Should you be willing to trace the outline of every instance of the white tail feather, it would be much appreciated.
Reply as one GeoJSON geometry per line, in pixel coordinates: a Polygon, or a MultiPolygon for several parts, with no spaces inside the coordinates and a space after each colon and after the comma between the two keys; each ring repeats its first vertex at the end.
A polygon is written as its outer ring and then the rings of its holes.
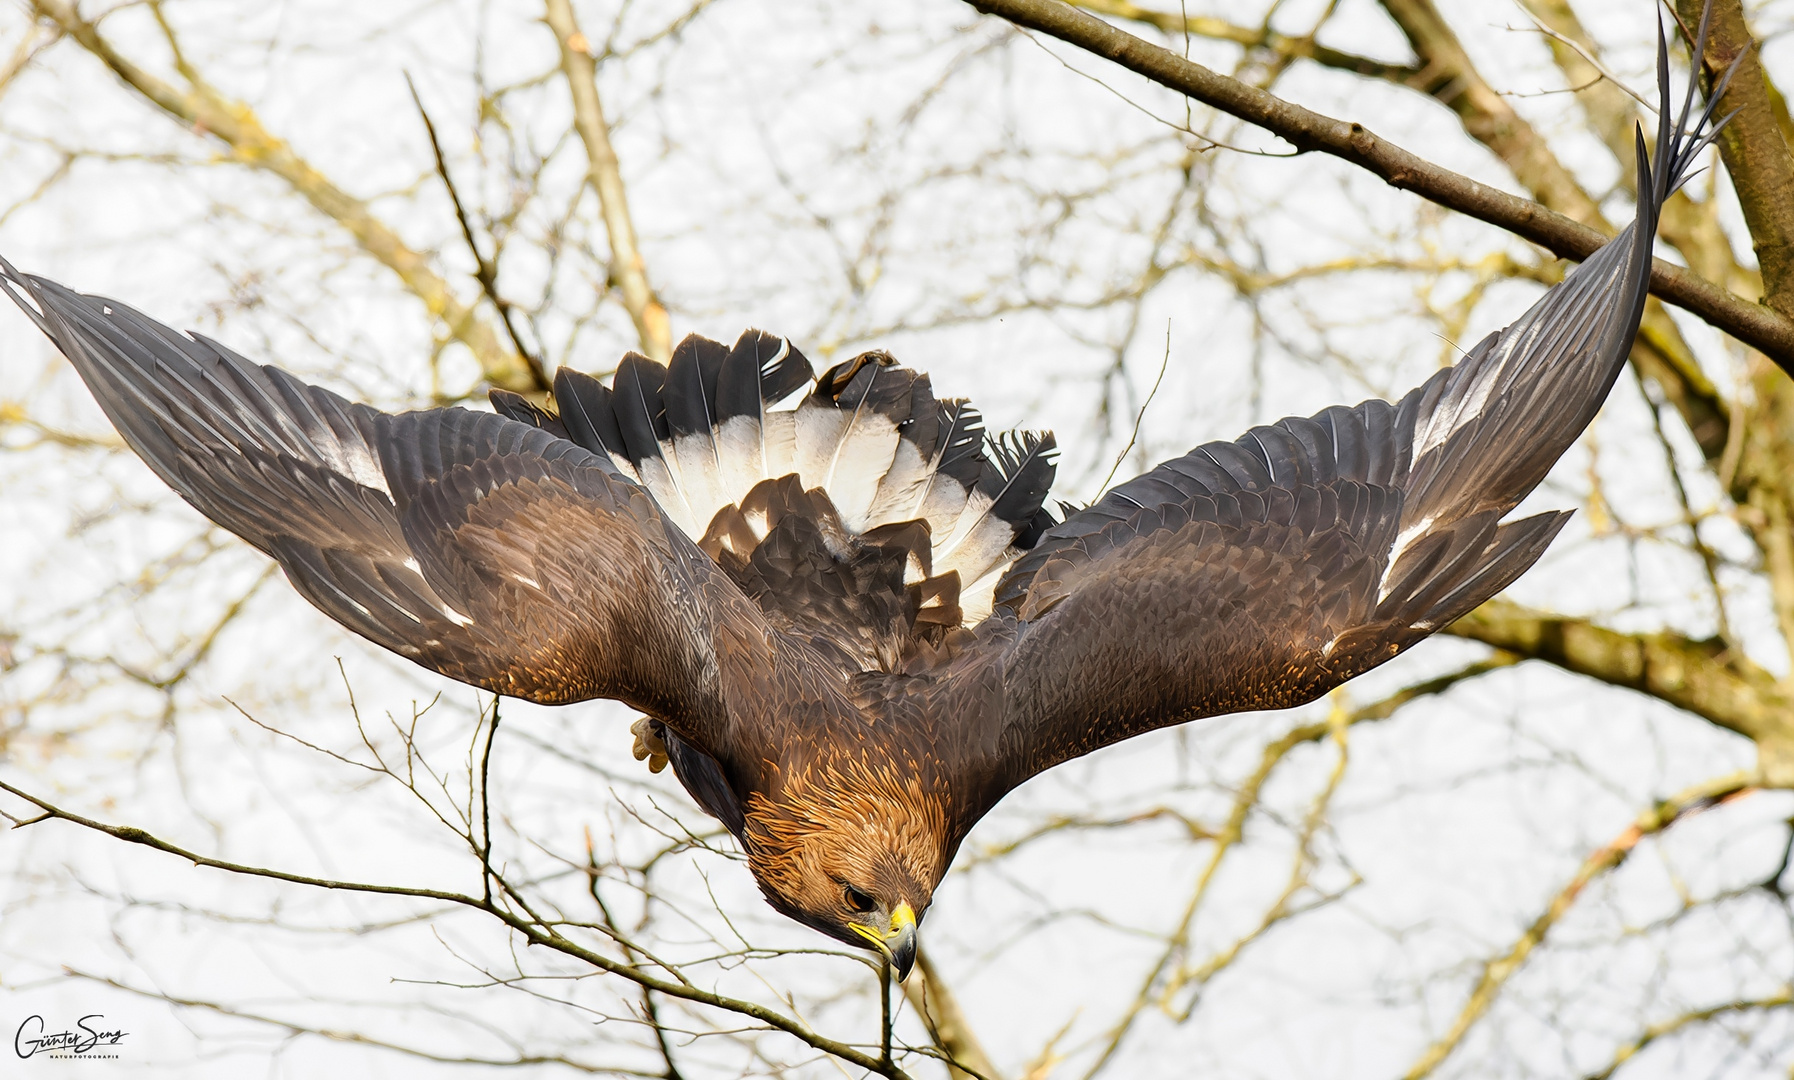
{"type": "MultiPolygon", "coordinates": [[[[759,415],[735,416],[711,432],[689,434],[661,442],[662,456],[644,459],[638,469],[622,458],[617,467],[646,486],[672,521],[694,539],[701,539],[720,509],[741,502],[757,483],[796,473],[804,489],[825,491],[844,525],[855,533],[884,525],[919,519],[927,521],[932,541],[930,574],[958,573],[960,581],[973,583],[960,592],[959,605],[969,626],[989,615],[998,578],[1015,557],[1013,524],[995,516],[993,498],[939,472],[946,446],[926,459],[887,416],[871,408],[843,409],[794,394],[778,407],[764,407],[759,415]]],[[[745,515],[749,530],[760,540],[770,531],[765,513],[745,515]]],[[[905,582],[913,583],[922,577],[919,559],[905,568],[905,582]]]]}
{"type": "Polygon", "coordinates": [[[962,615],[963,625],[974,626],[989,616],[994,606],[994,590],[1014,555],[1012,551],[1009,557],[1000,561],[982,576],[961,590],[959,599],[962,615]]]}
{"type": "Polygon", "coordinates": [[[708,431],[677,436],[672,442],[673,456],[677,461],[679,482],[694,523],[702,533],[718,510],[735,499],[727,493],[723,481],[720,459],[716,445],[708,431]]]}
{"type": "Polygon", "coordinates": [[[762,436],[762,425],[759,416],[733,416],[716,430],[716,449],[720,470],[719,494],[721,499],[717,507],[737,501],[760,480],[770,478],[766,471],[766,452],[762,436]]]}
{"type": "Polygon", "coordinates": [[[675,472],[676,464],[664,457],[651,457],[641,461],[640,480],[650,491],[659,505],[689,537],[700,538],[704,527],[695,523],[693,510],[687,502],[675,472]]]}
{"type": "Polygon", "coordinates": [[[764,414],[762,425],[762,436],[765,472],[763,478],[775,479],[798,471],[796,463],[796,425],[797,419],[795,410],[781,410],[774,412],[770,411],[764,414]]]}
{"type": "Polygon", "coordinates": [[[952,534],[935,549],[934,569],[937,574],[957,570],[963,582],[981,578],[995,564],[1005,559],[1015,535],[1014,526],[990,513],[995,501],[974,489],[958,517],[952,534]]]}
{"type": "Polygon", "coordinates": [[[607,456],[612,463],[623,475],[639,484],[647,486],[640,473],[632,462],[624,454],[607,452],[607,456]]]}
{"type": "Polygon", "coordinates": [[[845,526],[857,532],[869,527],[870,511],[882,479],[890,470],[901,439],[897,427],[884,415],[874,412],[866,412],[856,416],[844,434],[824,485],[845,526]]]}
{"type": "Polygon", "coordinates": [[[823,486],[851,416],[836,407],[806,401],[794,412],[795,434],[792,466],[806,489],[823,486]]]}
{"type": "Polygon", "coordinates": [[[867,526],[872,527],[915,519],[933,474],[934,462],[925,461],[913,442],[900,439],[889,468],[878,481],[876,490],[866,514],[867,526]]]}
{"type": "Polygon", "coordinates": [[[912,516],[929,521],[936,563],[949,550],[949,546],[956,538],[959,521],[967,506],[969,493],[955,480],[932,474],[919,510],[912,516]]]}

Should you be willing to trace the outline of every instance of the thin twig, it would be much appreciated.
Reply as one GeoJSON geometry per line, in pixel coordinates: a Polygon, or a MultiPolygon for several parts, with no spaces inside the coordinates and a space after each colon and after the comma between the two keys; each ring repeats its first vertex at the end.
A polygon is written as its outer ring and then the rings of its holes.
{"type": "MultiPolygon", "coordinates": [[[[1503,191],[1437,165],[1375,135],[1362,124],[1332,118],[1277,97],[1261,89],[1210,70],[1058,0],[966,0],[975,9],[1049,35],[1115,63],[1147,79],[1266,129],[1302,151],[1320,151],[1361,167],[1399,189],[1411,191],[1432,202],[1502,228],[1566,258],[1585,260],[1612,237],[1530,200],[1503,191]]],[[[1763,305],[1745,299],[1683,267],[1656,258],[1652,264],[1651,291],[1759,350],[1786,370],[1794,368],[1794,322],[1763,305]]]]}
{"type": "Polygon", "coordinates": [[[491,858],[492,839],[490,827],[489,767],[496,731],[500,721],[500,697],[494,694],[492,704],[492,713],[480,766],[480,794],[482,882],[485,902],[489,905],[491,901],[491,883],[492,879],[491,858]]]}
{"type": "Polygon", "coordinates": [[[1171,349],[1171,324],[1168,320],[1165,348],[1160,367],[1152,387],[1136,414],[1129,440],[1117,457],[1105,479],[1098,489],[1100,493],[1106,491],[1119,468],[1136,444],[1145,413],[1156,395],[1167,371],[1171,349]]]}
{"type": "Polygon", "coordinates": [[[523,358],[539,390],[548,391],[552,384],[546,373],[541,357],[526,346],[514,320],[515,305],[503,297],[498,290],[496,263],[482,253],[469,218],[452,177],[434,124],[423,103],[413,80],[407,71],[405,80],[425,129],[433,154],[437,172],[449,195],[466,244],[476,263],[475,276],[483,292],[498,312],[518,354],[523,358]]]}
{"type": "Polygon", "coordinates": [[[1643,838],[1661,833],[1686,816],[1752,792],[1757,779],[1754,773],[1738,772],[1697,784],[1645,811],[1610,843],[1588,855],[1571,879],[1555,894],[1540,915],[1505,953],[1488,961],[1461,1010],[1446,1033],[1426,1049],[1405,1075],[1405,1080],[1420,1080],[1431,1075],[1457,1048],[1472,1026],[1487,1012],[1502,989],[1592,881],[1622,865],[1643,838]]]}
{"type": "MultiPolygon", "coordinates": [[[[1536,31],[1561,43],[1575,52],[1598,73],[1599,77],[1607,81],[1637,102],[1650,115],[1657,116],[1657,105],[1632,89],[1613,73],[1577,41],[1547,26],[1534,13],[1526,12],[1536,31]]],[[[1589,84],[1585,84],[1573,90],[1585,89],[1589,84]]]]}
{"type": "Polygon", "coordinates": [[[880,974],[881,1020],[881,1062],[888,1066],[892,1065],[892,1035],[893,1023],[891,990],[893,981],[893,969],[888,955],[881,957],[880,974]]]}
{"type": "MultiPolygon", "coordinates": [[[[630,964],[608,957],[568,938],[519,899],[522,915],[470,895],[435,889],[326,879],[216,859],[190,851],[135,827],[111,825],[73,813],[1,780],[0,789],[45,811],[48,818],[60,820],[122,840],[172,854],[197,866],[327,890],[437,900],[484,912],[519,934],[527,944],[545,947],[668,996],[736,1013],[788,1034],[822,1052],[893,1080],[910,1080],[909,1074],[888,1059],[875,1058],[848,1044],[823,1036],[796,1020],[761,1004],[654,977],[630,964]]],[[[515,889],[505,890],[516,899],[515,889]]]]}

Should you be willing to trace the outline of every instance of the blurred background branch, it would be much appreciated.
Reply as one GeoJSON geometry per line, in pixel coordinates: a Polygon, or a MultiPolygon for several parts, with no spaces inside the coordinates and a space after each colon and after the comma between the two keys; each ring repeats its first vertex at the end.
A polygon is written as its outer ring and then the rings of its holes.
{"type": "Polygon", "coordinates": [[[555,34],[560,53],[562,71],[573,101],[575,125],[587,155],[589,183],[596,194],[612,251],[611,274],[638,333],[640,351],[651,358],[665,364],[671,356],[671,333],[667,312],[652,290],[631,217],[621,171],[597,89],[597,68],[591,42],[578,27],[570,0],[546,0],[546,21],[555,34]]]}
{"type": "Polygon", "coordinates": [[[159,18],[178,71],[187,84],[184,90],[157,77],[119,53],[94,24],[82,18],[73,5],[60,0],[33,0],[33,10],[109,68],[121,81],[167,115],[191,129],[195,135],[215,137],[230,149],[231,161],[278,176],[315,209],[348,231],[366,253],[390,269],[442,324],[444,334],[468,347],[478,362],[484,377],[494,385],[522,392],[536,389],[536,382],[523,358],[503,347],[491,327],[454,294],[448,283],[361,200],[345,192],[282,140],[267,130],[253,109],[218,92],[183,56],[173,28],[159,18]]]}

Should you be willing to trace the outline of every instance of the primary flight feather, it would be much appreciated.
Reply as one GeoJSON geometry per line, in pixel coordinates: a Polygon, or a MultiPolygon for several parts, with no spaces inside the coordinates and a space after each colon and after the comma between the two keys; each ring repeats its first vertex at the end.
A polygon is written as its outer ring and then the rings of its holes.
{"type": "Polygon", "coordinates": [[[1394,404],[1377,400],[1255,428],[1234,442],[1211,442],[1123,484],[1059,522],[1043,506],[1054,472],[1051,434],[988,436],[971,404],[936,398],[928,378],[875,351],[815,374],[791,342],[751,329],[732,347],[687,337],[666,368],[631,353],[610,384],[564,369],[555,376],[552,410],[495,390],[493,414],[451,407],[389,415],[247,360],[224,346],[0,263],[0,283],[73,363],[129,446],[192,506],[277,560],[301,595],[347,628],[432,670],[493,692],[551,704],[614,697],[647,714],[637,736],[740,841],[763,893],[776,909],[844,942],[880,949],[904,975],[914,958],[916,926],[964,835],[1006,792],[1053,765],[1144,732],[1208,715],[1300,705],[1396,655],[1504,588],[1537,560],[1569,515],[1556,512],[1503,522],[1595,415],[1625,360],[1645,301],[1658,211],[1709,140],[1708,116],[1672,121],[1660,51],[1662,113],[1653,165],[1640,134],[1637,220],[1512,323],[1394,404]]]}

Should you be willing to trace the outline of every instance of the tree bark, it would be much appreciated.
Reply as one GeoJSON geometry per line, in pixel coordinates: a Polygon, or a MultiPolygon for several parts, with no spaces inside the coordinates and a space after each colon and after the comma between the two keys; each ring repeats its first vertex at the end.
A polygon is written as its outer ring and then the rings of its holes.
{"type": "MultiPolygon", "coordinates": [[[[1772,103],[1769,84],[1744,18],[1740,0],[1711,0],[1711,23],[1702,66],[1703,88],[1709,89],[1736,62],[1736,69],[1719,105],[1719,115],[1734,114],[1718,139],[1720,153],[1738,197],[1757,255],[1762,277],[1764,303],[1784,315],[1794,314],[1794,161],[1772,103]]],[[[1677,13],[1690,32],[1699,25],[1705,0],[1678,0],[1677,13]]]]}

